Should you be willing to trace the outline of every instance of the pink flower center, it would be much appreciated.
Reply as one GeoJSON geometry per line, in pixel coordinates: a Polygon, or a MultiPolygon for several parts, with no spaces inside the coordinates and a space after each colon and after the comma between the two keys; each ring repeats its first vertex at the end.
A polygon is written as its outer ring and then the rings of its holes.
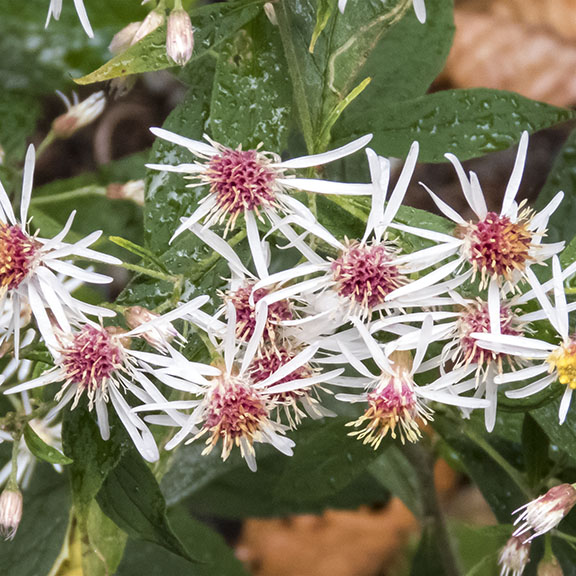
{"type": "Polygon", "coordinates": [[[397,266],[393,264],[393,255],[390,250],[385,244],[365,245],[353,241],[342,253],[339,258],[332,262],[331,267],[333,278],[336,283],[338,294],[351,300],[355,303],[368,310],[384,303],[386,296],[405,282],[405,278],[400,272],[397,266]]]}
{"type": "MultiPolygon", "coordinates": [[[[256,322],[255,305],[270,292],[264,288],[254,291],[254,306],[250,302],[250,296],[252,295],[254,283],[248,282],[235,291],[227,294],[226,298],[233,303],[236,313],[236,337],[241,340],[248,341],[253,334],[256,322]]],[[[282,300],[273,303],[268,306],[268,315],[266,325],[264,331],[264,337],[270,340],[274,340],[276,327],[279,322],[292,319],[292,309],[288,300],[282,300]]]]}
{"type": "MultiPolygon", "coordinates": [[[[263,381],[269,377],[295,357],[297,355],[282,346],[272,350],[267,348],[260,351],[259,355],[255,357],[250,367],[250,375],[254,383],[258,383],[263,381]]],[[[307,362],[283,378],[274,383],[274,386],[287,382],[311,377],[314,373],[312,368],[307,362]]],[[[297,393],[288,391],[288,392],[272,395],[273,400],[281,400],[295,397],[297,393]]]]}
{"type": "Polygon", "coordinates": [[[379,382],[367,397],[368,407],[364,414],[357,420],[347,425],[363,429],[350,433],[376,449],[389,432],[394,439],[399,434],[401,441],[416,442],[421,436],[418,419],[424,422],[431,419],[431,411],[418,397],[414,383],[407,368],[412,359],[408,352],[396,352],[394,360],[397,366],[393,373],[382,373],[379,382]]]}
{"type": "MultiPolygon", "coordinates": [[[[268,421],[268,410],[264,400],[256,390],[251,387],[249,381],[244,381],[238,378],[227,378],[223,375],[209,394],[205,420],[201,434],[207,432],[211,435],[207,442],[209,452],[221,438],[223,442],[222,458],[226,459],[234,445],[241,445],[241,440],[251,445],[260,432],[264,423],[268,421]]],[[[241,446],[244,453],[245,446],[241,446]]]]}
{"type": "Polygon", "coordinates": [[[491,276],[503,276],[508,279],[515,270],[523,271],[529,258],[529,253],[532,246],[532,233],[528,228],[532,214],[528,211],[524,211],[519,217],[517,222],[512,222],[509,217],[500,215],[490,211],[483,220],[475,224],[469,224],[462,231],[466,241],[466,248],[467,256],[476,271],[480,270],[483,280],[491,276]]]}
{"type": "Polygon", "coordinates": [[[206,177],[210,183],[211,191],[216,197],[219,212],[227,214],[231,218],[232,226],[238,216],[246,210],[257,211],[262,207],[268,206],[274,203],[275,195],[273,184],[277,174],[262,161],[263,156],[254,150],[226,150],[221,154],[214,157],[209,161],[206,177]]]}
{"type": "Polygon", "coordinates": [[[16,289],[28,275],[32,267],[37,250],[37,242],[25,233],[20,226],[16,225],[11,226],[1,223],[0,226],[0,287],[4,289],[16,289]]]}
{"type": "Polygon", "coordinates": [[[90,397],[99,388],[105,389],[109,377],[124,364],[124,353],[121,346],[117,344],[106,329],[85,325],[80,332],[74,335],[72,342],[63,349],[61,364],[65,371],[67,380],[76,383],[79,391],[87,390],[90,397]]]}
{"type": "MultiPolygon", "coordinates": [[[[483,349],[477,345],[477,341],[470,336],[473,332],[490,333],[491,331],[488,303],[478,300],[464,309],[458,321],[458,331],[459,357],[458,362],[463,364],[476,363],[480,366],[484,366],[492,362],[496,362],[500,364],[507,355],[483,349]]],[[[500,332],[504,335],[521,336],[523,332],[514,313],[507,306],[502,306],[500,310],[500,332]]]]}

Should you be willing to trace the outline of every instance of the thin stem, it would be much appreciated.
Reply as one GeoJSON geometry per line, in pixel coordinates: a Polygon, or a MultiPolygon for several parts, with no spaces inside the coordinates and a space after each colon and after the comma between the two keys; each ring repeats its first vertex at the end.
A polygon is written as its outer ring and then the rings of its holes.
{"type": "Polygon", "coordinates": [[[88,196],[98,195],[99,196],[106,196],[106,188],[99,186],[85,186],[87,187],[80,188],[76,190],[50,195],[41,196],[32,198],[30,203],[32,206],[36,206],[65,201],[74,200],[88,196]]]}
{"type": "Polygon", "coordinates": [[[15,491],[19,489],[18,486],[17,476],[18,470],[18,459],[19,447],[21,440],[21,432],[14,435],[14,438],[12,447],[11,468],[11,472],[6,487],[9,490],[15,491]]]}
{"type": "Polygon", "coordinates": [[[431,452],[420,442],[415,444],[408,444],[405,448],[404,453],[412,465],[417,476],[420,487],[423,513],[422,523],[427,524],[433,528],[437,544],[439,556],[442,564],[444,576],[460,576],[461,572],[447,528],[444,516],[435,487],[434,472],[434,459],[431,452]]]}
{"type": "Polygon", "coordinates": [[[141,266],[124,262],[120,265],[122,268],[160,280],[169,282],[174,283],[178,281],[179,277],[175,275],[171,275],[167,274],[141,266]]]}
{"type": "Polygon", "coordinates": [[[40,144],[36,150],[36,158],[40,157],[52,143],[56,140],[56,136],[53,130],[51,130],[40,144]]]}

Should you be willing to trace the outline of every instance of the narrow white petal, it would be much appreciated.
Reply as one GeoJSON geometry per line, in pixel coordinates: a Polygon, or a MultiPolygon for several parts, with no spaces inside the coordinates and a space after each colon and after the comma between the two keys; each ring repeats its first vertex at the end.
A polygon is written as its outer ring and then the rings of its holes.
{"type": "Polygon", "coordinates": [[[501,334],[500,304],[500,295],[499,280],[492,278],[490,281],[488,289],[488,303],[490,326],[490,332],[493,334],[501,334]]]}
{"type": "Polygon", "coordinates": [[[456,240],[453,236],[435,231],[419,228],[396,222],[392,222],[389,227],[395,229],[420,237],[438,242],[443,242],[452,243],[456,240]]]}
{"type": "MultiPolygon", "coordinates": [[[[287,363],[281,366],[272,374],[264,380],[255,383],[256,387],[261,388],[266,388],[287,377],[299,368],[310,361],[318,351],[319,345],[313,345],[305,349],[299,353],[287,363]]],[[[269,393],[275,393],[270,390],[269,393]]]]}
{"type": "Polygon", "coordinates": [[[420,23],[424,24],[426,21],[426,11],[425,0],[413,0],[413,7],[417,18],[420,23]]]}
{"type": "Polygon", "coordinates": [[[372,193],[372,185],[359,183],[347,183],[328,181],[318,179],[298,178],[278,178],[277,182],[289,188],[311,192],[332,195],[341,195],[370,196],[372,193]]]}
{"type": "Polygon", "coordinates": [[[232,302],[228,302],[227,307],[227,316],[228,320],[225,338],[224,341],[224,353],[225,365],[227,374],[231,374],[235,354],[236,334],[236,310],[232,302]]]}
{"type": "Polygon", "coordinates": [[[20,210],[21,216],[21,221],[23,226],[26,225],[29,206],[32,192],[35,163],[35,151],[34,147],[31,143],[27,150],[24,169],[20,210]]]}
{"type": "Polygon", "coordinates": [[[514,167],[506,189],[502,205],[501,215],[507,215],[509,210],[512,208],[517,193],[519,188],[523,173],[528,146],[528,132],[524,131],[521,137],[516,158],[514,167]]]}
{"type": "Polygon", "coordinates": [[[369,349],[374,360],[381,370],[391,371],[391,366],[387,358],[379,343],[374,339],[360,319],[353,317],[351,320],[369,349]]]}
{"type": "Polygon", "coordinates": [[[515,346],[526,350],[527,351],[541,351],[550,352],[557,349],[557,345],[551,344],[547,342],[540,340],[521,336],[485,333],[472,333],[471,336],[476,339],[484,347],[488,347],[489,344],[499,344],[515,346]]]}
{"type": "Polygon", "coordinates": [[[100,431],[101,436],[103,440],[107,441],[110,437],[110,431],[108,415],[108,411],[106,403],[101,399],[100,399],[95,402],[96,413],[97,415],[97,420],[100,431]]]}
{"type": "Polygon", "coordinates": [[[245,214],[245,219],[248,241],[256,270],[259,277],[265,279],[268,275],[268,268],[265,254],[259,234],[257,223],[253,212],[247,210],[243,213],[245,214]]]}
{"type": "Polygon", "coordinates": [[[195,224],[203,219],[216,205],[217,201],[215,195],[211,195],[206,197],[205,201],[199,206],[197,208],[194,213],[190,216],[181,220],[181,225],[176,230],[170,239],[170,243],[185,230],[191,228],[195,224]]]}
{"type": "Polygon", "coordinates": [[[329,163],[352,154],[364,147],[372,140],[372,134],[368,134],[353,141],[341,147],[324,153],[296,158],[276,164],[279,168],[292,169],[307,168],[329,163]]]}
{"type": "Polygon", "coordinates": [[[420,185],[424,187],[427,191],[438,208],[443,214],[454,222],[463,225],[467,223],[458,213],[442,200],[429,188],[424,184],[420,181],[420,185]]]}
{"type": "Polygon", "coordinates": [[[45,262],[49,268],[67,276],[81,280],[86,283],[101,284],[107,284],[113,281],[111,277],[84,269],[74,265],[66,261],[54,260],[49,260],[45,262]]]}
{"type": "Polygon", "coordinates": [[[530,228],[539,232],[541,232],[547,227],[548,221],[550,216],[554,213],[561,203],[564,197],[564,192],[558,192],[548,204],[540,211],[535,215],[530,224],[530,228]]]}
{"type": "Polygon", "coordinates": [[[497,375],[495,378],[496,383],[501,384],[520,381],[524,380],[528,380],[545,372],[549,369],[546,364],[539,364],[527,368],[503,374],[497,375]]]}
{"type": "Polygon", "coordinates": [[[552,262],[553,268],[554,292],[556,316],[558,324],[558,332],[565,342],[569,336],[569,321],[567,303],[564,288],[561,269],[559,260],[557,256],[554,256],[552,262]]]}
{"type": "Polygon", "coordinates": [[[246,347],[239,374],[243,375],[253,361],[254,357],[262,342],[264,329],[265,328],[268,316],[268,306],[265,301],[261,300],[256,305],[254,314],[256,319],[252,335],[246,347]]]}
{"type": "Polygon", "coordinates": [[[204,157],[210,157],[218,154],[218,150],[212,146],[203,142],[187,138],[161,128],[152,127],[150,130],[154,135],[162,139],[184,147],[191,151],[193,154],[204,157]]]}
{"type": "Polygon", "coordinates": [[[83,28],[88,36],[88,37],[93,38],[94,34],[85,8],[82,0],[74,0],[75,7],[79,18],[83,28]]]}
{"type": "Polygon", "coordinates": [[[317,384],[327,382],[341,375],[344,371],[344,369],[338,369],[329,372],[323,373],[307,378],[288,381],[271,387],[265,391],[269,394],[278,394],[306,388],[313,386],[317,384]]]}
{"type": "Polygon", "coordinates": [[[562,398],[559,410],[559,423],[562,424],[564,423],[570,406],[573,390],[571,387],[567,387],[562,398]]]}
{"type": "Polygon", "coordinates": [[[543,378],[536,381],[520,389],[516,390],[508,391],[505,393],[508,398],[515,399],[519,399],[524,398],[537,393],[544,389],[548,386],[556,379],[556,375],[548,375],[543,378]]]}

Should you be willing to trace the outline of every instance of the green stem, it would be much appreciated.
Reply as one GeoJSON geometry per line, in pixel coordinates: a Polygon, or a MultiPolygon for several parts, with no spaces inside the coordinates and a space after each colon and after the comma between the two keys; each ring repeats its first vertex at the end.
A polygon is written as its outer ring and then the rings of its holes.
{"type": "Polygon", "coordinates": [[[313,126],[311,114],[308,103],[308,94],[302,73],[302,68],[301,59],[298,57],[292,36],[292,28],[286,4],[289,0],[282,0],[274,5],[277,18],[280,35],[284,50],[292,82],[294,93],[294,97],[300,120],[301,127],[309,154],[315,153],[314,146],[313,126]]]}
{"type": "Polygon", "coordinates": [[[125,269],[154,278],[160,280],[168,282],[175,283],[179,281],[179,277],[175,275],[171,275],[167,274],[141,266],[133,264],[126,263],[122,263],[120,266],[125,269]]]}
{"type": "Polygon", "coordinates": [[[16,491],[19,489],[17,480],[18,466],[18,457],[19,447],[21,440],[21,432],[14,435],[14,438],[12,448],[11,467],[11,471],[10,476],[6,485],[6,489],[12,491],[16,491]]]}
{"type": "Polygon", "coordinates": [[[403,452],[412,465],[418,479],[423,509],[422,521],[423,527],[431,526],[436,540],[440,559],[443,564],[443,576],[460,576],[461,573],[446,524],[444,515],[436,492],[434,476],[434,458],[431,452],[421,442],[414,444],[407,444],[403,452]]]}
{"type": "Polygon", "coordinates": [[[36,150],[36,158],[39,158],[45,151],[56,139],[55,133],[51,130],[40,144],[36,150]]]}
{"type": "Polygon", "coordinates": [[[97,195],[102,196],[106,196],[106,188],[99,186],[87,186],[76,190],[50,195],[33,197],[30,202],[32,206],[37,206],[60,202],[65,201],[74,200],[88,196],[92,196],[97,195]]]}

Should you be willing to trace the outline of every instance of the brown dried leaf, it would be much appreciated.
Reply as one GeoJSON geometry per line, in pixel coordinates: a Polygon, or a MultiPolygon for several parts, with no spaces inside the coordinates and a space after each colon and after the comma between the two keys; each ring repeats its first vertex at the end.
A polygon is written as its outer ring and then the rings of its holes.
{"type": "MultiPolygon", "coordinates": [[[[486,87],[514,91],[531,98],[562,106],[568,106],[576,103],[576,43],[568,42],[545,27],[536,28],[531,25],[513,18],[501,16],[499,6],[504,8],[504,3],[498,2],[492,5],[492,10],[483,13],[466,10],[457,10],[455,15],[456,27],[455,41],[444,74],[455,87],[486,87]]],[[[535,18],[533,11],[526,11],[525,18],[535,18]]],[[[507,9],[512,10],[515,0],[509,0],[511,5],[507,9]]]]}

